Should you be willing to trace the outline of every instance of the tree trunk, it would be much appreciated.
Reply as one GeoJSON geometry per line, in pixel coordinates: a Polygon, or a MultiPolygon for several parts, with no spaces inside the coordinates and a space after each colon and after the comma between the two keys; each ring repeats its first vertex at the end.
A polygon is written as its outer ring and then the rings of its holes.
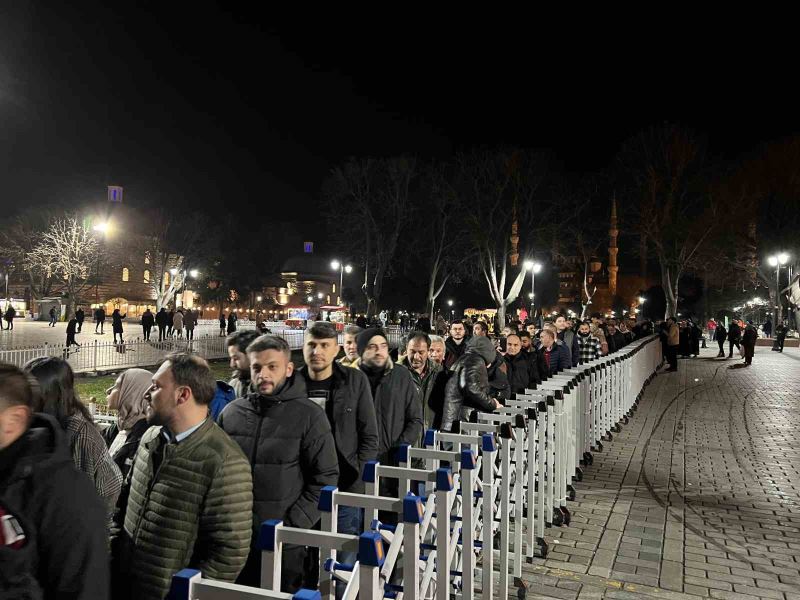
{"type": "Polygon", "coordinates": [[[677,288],[677,281],[673,284],[669,268],[662,263],[661,267],[662,285],[666,300],[665,319],[672,317],[676,317],[677,313],[677,290],[672,287],[677,288]]]}
{"type": "Polygon", "coordinates": [[[496,315],[497,328],[498,327],[497,331],[498,335],[502,329],[506,324],[506,307],[504,302],[496,303],[497,312],[496,315]]]}

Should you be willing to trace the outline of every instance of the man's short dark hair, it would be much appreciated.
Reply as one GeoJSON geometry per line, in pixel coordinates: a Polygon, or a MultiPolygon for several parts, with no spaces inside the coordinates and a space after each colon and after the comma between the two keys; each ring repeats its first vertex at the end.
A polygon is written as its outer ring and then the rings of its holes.
{"type": "Polygon", "coordinates": [[[286,355],[287,359],[291,359],[291,350],[286,340],[279,336],[271,334],[258,336],[247,348],[247,354],[262,352],[268,350],[274,350],[282,352],[286,355]]]}
{"type": "Polygon", "coordinates": [[[530,332],[529,332],[526,330],[522,330],[516,335],[521,338],[531,338],[530,332]]]}
{"type": "Polygon", "coordinates": [[[483,331],[484,333],[488,334],[488,325],[483,321],[476,321],[478,322],[474,323],[473,327],[480,327],[483,331]]]}
{"type": "Polygon", "coordinates": [[[13,365],[4,363],[0,363],[0,408],[5,408],[11,406],[21,405],[33,408],[35,390],[38,387],[33,384],[32,378],[25,373],[19,368],[13,365]]]}
{"type": "Polygon", "coordinates": [[[349,335],[357,336],[363,329],[356,325],[354,325],[350,324],[352,325],[347,325],[344,329],[344,334],[349,335]]]}
{"type": "Polygon", "coordinates": [[[324,321],[314,322],[315,323],[305,332],[315,339],[321,340],[330,339],[338,340],[338,335],[335,327],[332,323],[324,321]]]}
{"type": "Polygon", "coordinates": [[[408,335],[406,343],[406,347],[411,344],[414,340],[420,340],[418,339],[424,340],[428,348],[430,348],[431,342],[430,337],[425,333],[421,331],[413,331],[408,335]]]}
{"type": "Polygon", "coordinates": [[[451,322],[450,327],[451,328],[455,325],[460,325],[463,327],[465,327],[463,322],[460,320],[455,320],[451,322]]]}
{"type": "Polygon", "coordinates": [[[259,337],[260,333],[255,330],[241,330],[232,333],[226,337],[226,347],[234,346],[235,345],[239,351],[243,353],[246,352],[247,348],[253,341],[259,337]]]}
{"type": "Polygon", "coordinates": [[[170,364],[170,370],[175,381],[176,385],[189,387],[192,391],[194,397],[198,404],[209,405],[213,399],[216,391],[216,381],[206,360],[196,355],[183,352],[177,352],[169,355],[165,358],[170,364]]]}

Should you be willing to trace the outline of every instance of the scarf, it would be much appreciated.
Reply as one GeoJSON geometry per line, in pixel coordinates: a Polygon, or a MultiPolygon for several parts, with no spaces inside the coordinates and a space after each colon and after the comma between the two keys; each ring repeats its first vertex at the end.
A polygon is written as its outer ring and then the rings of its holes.
{"type": "Polygon", "coordinates": [[[120,375],[118,386],[119,390],[118,426],[120,431],[127,431],[140,420],[146,418],[148,403],[143,394],[151,387],[152,373],[143,369],[133,368],[125,371],[120,375]]]}

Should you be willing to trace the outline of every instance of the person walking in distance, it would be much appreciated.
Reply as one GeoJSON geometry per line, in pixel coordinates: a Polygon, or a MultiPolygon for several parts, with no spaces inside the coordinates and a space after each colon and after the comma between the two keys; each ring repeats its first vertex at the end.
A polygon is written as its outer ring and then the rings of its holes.
{"type": "Polygon", "coordinates": [[[85,319],[85,313],[80,305],[75,312],[75,317],[77,321],[77,333],[81,333],[83,323],[85,319]]]}
{"type": "Polygon", "coordinates": [[[219,336],[224,338],[227,334],[227,321],[225,316],[224,311],[221,310],[219,316],[219,329],[220,327],[219,336]]]}
{"type": "Polygon", "coordinates": [[[172,327],[178,338],[183,338],[184,315],[182,310],[180,308],[174,313],[172,327]]]}
{"type": "Polygon", "coordinates": [[[742,336],[741,344],[744,349],[744,361],[746,366],[750,366],[752,364],[752,360],[754,356],[756,341],[758,337],[758,333],[752,321],[748,321],[746,328],[742,336]]]}
{"type": "Polygon", "coordinates": [[[772,349],[774,351],[783,352],[785,341],[786,336],[788,332],[788,328],[785,321],[778,324],[775,329],[775,343],[772,349]]]}
{"type": "Polygon", "coordinates": [[[677,365],[677,355],[680,342],[680,332],[675,318],[670,316],[667,320],[667,359],[670,365],[667,371],[671,372],[675,372],[678,370],[677,365]]]}
{"type": "Polygon", "coordinates": [[[57,319],[57,315],[55,307],[51,307],[49,313],[50,320],[48,326],[53,327],[57,326],[56,325],[57,319]]]}
{"type": "Polygon", "coordinates": [[[78,322],[74,315],[68,322],[66,330],[66,342],[65,355],[68,355],[71,346],[74,345],[80,350],[81,345],[77,343],[75,338],[78,322]]]}
{"type": "Polygon", "coordinates": [[[162,307],[158,312],[155,317],[155,321],[158,328],[159,334],[158,342],[163,341],[166,337],[166,333],[169,323],[169,315],[167,312],[165,307],[162,307]]]}
{"type": "Polygon", "coordinates": [[[238,317],[232,309],[228,315],[227,326],[227,334],[229,335],[237,330],[237,325],[238,317]]]}
{"type": "Polygon", "coordinates": [[[104,322],[106,318],[106,313],[104,308],[101,306],[95,310],[94,314],[96,326],[95,333],[102,335],[104,327],[104,322]]]}
{"type": "Polygon", "coordinates": [[[16,311],[13,306],[9,303],[6,311],[4,315],[4,319],[7,324],[7,330],[13,330],[13,322],[16,315],[16,311]]]}
{"type": "Polygon", "coordinates": [[[187,341],[193,340],[194,333],[194,329],[197,322],[197,313],[190,309],[189,308],[184,316],[184,322],[183,324],[186,330],[186,337],[187,341]]]}
{"type": "Polygon", "coordinates": [[[114,342],[117,343],[117,335],[119,335],[119,343],[121,344],[124,342],[123,337],[123,319],[125,319],[127,315],[121,315],[119,309],[116,307],[112,314],[112,331],[113,329],[114,342]]]}
{"type": "Polygon", "coordinates": [[[141,319],[141,323],[143,330],[143,336],[145,341],[149,341],[152,327],[155,323],[155,319],[152,313],[148,307],[142,315],[141,319]]]}
{"type": "Polygon", "coordinates": [[[737,351],[740,347],[741,335],[741,328],[736,320],[733,320],[730,325],[728,331],[729,353],[728,358],[733,358],[733,348],[735,344],[737,351]]]}
{"type": "Polygon", "coordinates": [[[720,357],[724,358],[725,356],[724,345],[728,335],[727,329],[725,328],[723,320],[715,324],[714,331],[714,340],[718,343],[719,349],[718,358],[720,357]]]}

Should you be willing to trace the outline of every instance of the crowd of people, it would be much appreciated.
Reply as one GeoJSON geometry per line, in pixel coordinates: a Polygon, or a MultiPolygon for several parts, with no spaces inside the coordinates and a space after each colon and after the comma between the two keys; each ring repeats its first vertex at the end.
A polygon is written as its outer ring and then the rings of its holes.
{"type": "MultiPolygon", "coordinates": [[[[678,354],[698,355],[696,326],[671,319],[660,323],[607,319],[597,314],[582,322],[560,315],[541,324],[514,321],[492,335],[492,325],[476,318],[449,322],[444,336],[432,333],[430,320],[421,318],[395,349],[383,327],[346,326],[341,347],[334,323],[314,322],[305,332],[302,364],[295,364],[286,340],[279,336],[248,330],[225,332],[232,377],[228,383],[216,381],[206,361],[188,352],[169,355],[155,373],[139,368],[124,371],[107,391],[107,405],[118,413],[115,425],[102,433],[75,392],[73,371],[62,357],[37,358],[21,369],[0,363],[0,538],[0,596],[143,599],[163,600],[173,574],[186,567],[201,569],[205,577],[258,587],[262,560],[256,546],[259,523],[278,518],[290,527],[311,528],[320,526],[319,498],[323,486],[336,486],[342,491],[363,492],[362,469],[368,460],[394,465],[400,444],[420,445],[426,428],[455,432],[471,410],[489,411],[562,370],[617,351],[638,338],[660,333],[672,371],[678,354]]],[[[318,584],[314,553],[299,545],[284,548],[281,588],[287,592],[318,584]]],[[[358,508],[339,508],[338,532],[360,534],[364,515],[358,508]]],[[[161,339],[171,332],[162,310],[154,318],[161,339]]],[[[740,336],[743,344],[754,343],[752,324],[740,336]]],[[[397,494],[391,483],[381,483],[381,494],[397,494]]],[[[340,563],[356,558],[342,552],[340,563]]]]}

